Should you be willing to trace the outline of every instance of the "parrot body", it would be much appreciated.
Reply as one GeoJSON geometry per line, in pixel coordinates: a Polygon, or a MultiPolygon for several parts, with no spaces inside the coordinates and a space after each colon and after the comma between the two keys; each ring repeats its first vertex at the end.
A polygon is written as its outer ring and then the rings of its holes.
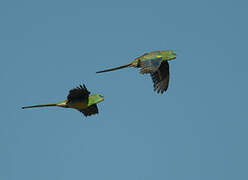
{"type": "Polygon", "coordinates": [[[141,74],[145,74],[150,73],[151,76],[154,84],[154,91],[157,91],[158,93],[162,93],[166,91],[168,87],[169,81],[169,66],[168,61],[176,58],[176,53],[172,50],[167,50],[163,51],[154,51],[147,53],[143,54],[143,55],[136,58],[130,63],[125,65],[114,68],[96,72],[97,73],[99,73],[111,71],[128,67],[132,67],[141,68],[140,71],[141,74]]]}
{"type": "Polygon", "coordinates": [[[24,109],[28,108],[43,107],[54,106],[66,108],[71,108],[76,109],[81,112],[86,116],[89,116],[93,114],[97,114],[98,112],[97,103],[98,103],[104,100],[104,96],[99,94],[96,94],[90,95],[90,93],[85,86],[84,84],[83,86],[79,85],[81,86],[70,90],[66,100],[56,103],[48,104],[44,104],[38,105],[21,107],[24,109]]]}

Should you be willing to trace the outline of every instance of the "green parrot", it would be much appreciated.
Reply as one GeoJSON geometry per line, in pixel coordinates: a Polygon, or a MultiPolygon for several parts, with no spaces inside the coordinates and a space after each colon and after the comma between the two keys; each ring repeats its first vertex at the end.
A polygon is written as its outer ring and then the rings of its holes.
{"type": "Polygon", "coordinates": [[[114,68],[109,69],[95,72],[99,73],[111,71],[128,67],[132,67],[141,68],[140,71],[141,74],[145,74],[150,73],[153,83],[154,91],[158,91],[156,92],[161,94],[167,90],[169,83],[169,66],[168,61],[171,60],[176,59],[176,55],[175,51],[171,50],[165,50],[163,51],[154,51],[147,53],[143,54],[143,55],[136,58],[130,63],[125,65],[114,68]]]}
{"type": "Polygon", "coordinates": [[[56,106],[66,108],[72,108],[76,109],[81,112],[86,116],[88,116],[99,113],[98,112],[97,103],[98,103],[104,100],[104,96],[100,94],[96,94],[90,95],[90,93],[87,89],[85,85],[80,85],[80,86],[70,90],[66,100],[56,103],[49,104],[45,104],[29,106],[22,107],[22,109],[39,107],[56,106]]]}

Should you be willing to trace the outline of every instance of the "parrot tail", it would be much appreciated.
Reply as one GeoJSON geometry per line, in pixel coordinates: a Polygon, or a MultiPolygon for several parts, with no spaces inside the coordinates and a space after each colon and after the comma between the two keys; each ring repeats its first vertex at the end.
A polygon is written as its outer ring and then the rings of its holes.
{"type": "Polygon", "coordinates": [[[42,107],[55,106],[57,106],[57,104],[42,104],[40,105],[27,106],[21,108],[23,109],[29,108],[42,107]]]}
{"type": "Polygon", "coordinates": [[[132,65],[132,63],[131,63],[117,67],[105,70],[99,71],[95,72],[97,73],[100,73],[112,71],[124,68],[128,67],[132,65]]]}

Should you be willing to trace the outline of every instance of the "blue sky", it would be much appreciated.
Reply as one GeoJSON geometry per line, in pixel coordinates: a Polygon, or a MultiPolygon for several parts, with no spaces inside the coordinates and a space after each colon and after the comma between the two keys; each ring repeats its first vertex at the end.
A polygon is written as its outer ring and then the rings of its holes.
{"type": "Polygon", "coordinates": [[[30,180],[79,179],[96,180],[100,179],[113,180],[139,180],[162,179],[177,180],[188,179],[193,180],[248,179],[247,170],[248,153],[247,136],[248,114],[247,110],[248,74],[247,68],[248,64],[246,55],[248,38],[247,11],[247,1],[199,1],[193,0],[183,1],[176,0],[172,1],[142,2],[128,0],[124,2],[108,1],[27,1],[0,1],[0,60],[1,100],[0,143],[0,179],[13,180],[30,180]],[[137,69],[132,68],[104,74],[95,74],[95,71],[128,63],[134,58],[151,50],[175,49],[178,53],[177,59],[170,62],[171,79],[168,91],[162,95],[154,94],[150,76],[139,74],[137,69]],[[21,106],[60,101],[64,99],[70,89],[84,82],[91,92],[104,94],[106,100],[99,104],[99,115],[86,118],[80,113],[71,109],[49,108],[22,110],[21,106]]]}

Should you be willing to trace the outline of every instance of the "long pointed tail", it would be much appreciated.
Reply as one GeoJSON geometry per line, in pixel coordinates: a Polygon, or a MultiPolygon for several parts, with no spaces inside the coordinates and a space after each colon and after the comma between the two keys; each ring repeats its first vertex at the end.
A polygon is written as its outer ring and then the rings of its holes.
{"type": "Polygon", "coordinates": [[[124,68],[128,67],[132,65],[132,63],[131,63],[117,67],[105,70],[99,71],[95,72],[97,73],[100,73],[112,71],[124,68]]]}
{"type": "Polygon", "coordinates": [[[30,108],[43,107],[53,106],[57,106],[57,104],[42,104],[40,105],[27,106],[21,108],[23,109],[30,108]]]}

